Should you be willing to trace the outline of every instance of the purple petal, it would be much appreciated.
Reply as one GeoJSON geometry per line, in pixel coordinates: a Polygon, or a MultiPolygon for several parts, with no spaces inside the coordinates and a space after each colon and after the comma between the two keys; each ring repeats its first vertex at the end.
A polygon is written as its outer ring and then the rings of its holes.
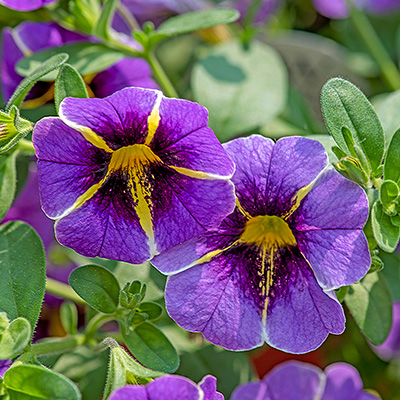
{"type": "Polygon", "coordinates": [[[6,359],[8,360],[0,360],[0,377],[1,379],[4,375],[4,374],[10,366],[12,364],[12,360],[10,359],[6,359]]]}
{"type": "Polygon", "coordinates": [[[259,308],[255,303],[247,273],[254,267],[254,254],[232,250],[232,252],[227,251],[213,257],[210,262],[195,266],[176,275],[169,277],[166,289],[166,304],[168,312],[173,319],[186,330],[200,332],[212,343],[230,350],[245,350],[260,346],[263,342],[261,317],[259,308]],[[245,291],[245,285],[249,285],[245,291]]]}
{"type": "Polygon", "coordinates": [[[156,379],[148,384],[146,388],[148,395],[148,400],[190,400],[201,399],[201,392],[197,385],[188,379],[183,377],[177,376],[163,376],[163,377],[156,379]]]}
{"type": "Polygon", "coordinates": [[[105,171],[98,167],[105,164],[109,157],[106,153],[89,143],[79,132],[70,128],[57,118],[44,118],[36,124],[33,135],[33,142],[38,159],[39,183],[43,210],[51,218],[58,218],[75,203],[75,201],[93,185],[101,180],[105,171]]]}
{"type": "Polygon", "coordinates": [[[255,382],[251,383],[248,383],[240,386],[235,389],[230,400],[273,400],[268,396],[268,392],[267,385],[263,382],[255,382]]]}
{"type": "Polygon", "coordinates": [[[349,11],[345,0],[312,0],[317,11],[321,14],[329,18],[338,19],[347,18],[349,14],[349,11]]]}
{"type": "Polygon", "coordinates": [[[158,86],[152,78],[151,68],[145,60],[127,58],[120,61],[113,66],[101,72],[95,76],[90,85],[97,98],[98,97],[103,98],[112,94],[117,91],[130,86],[154,89],[159,89],[158,86]]]}
{"type": "Polygon", "coordinates": [[[274,258],[274,263],[280,263],[274,266],[271,289],[270,287],[268,306],[265,326],[267,343],[281,350],[293,353],[303,353],[311,351],[319,347],[330,333],[338,334],[342,333],[345,327],[345,317],[341,306],[333,293],[325,293],[318,284],[311,269],[298,250],[283,247],[274,258]]]}
{"type": "MultiPolygon", "coordinates": [[[[313,400],[321,397],[324,387],[325,381],[323,371],[312,365],[294,361],[290,361],[279,365],[272,370],[264,379],[272,398],[274,399],[295,400],[299,399],[304,400],[313,400]]],[[[346,399],[350,400],[350,398],[337,396],[335,400],[346,399]]]]}
{"type": "Polygon", "coordinates": [[[29,11],[37,9],[54,2],[58,0],[0,0],[0,4],[1,4],[9,8],[20,11],[29,11]]]}
{"type": "Polygon", "coordinates": [[[204,394],[203,400],[224,400],[224,396],[216,391],[217,389],[217,380],[214,376],[208,375],[203,378],[201,382],[199,382],[199,387],[203,390],[204,394]]]}
{"type": "Polygon", "coordinates": [[[387,360],[400,356],[400,303],[396,302],[398,303],[393,303],[392,326],[391,330],[388,336],[383,344],[379,346],[373,346],[373,348],[382,359],[387,360]]]}
{"type": "Polygon", "coordinates": [[[368,217],[368,201],[364,191],[358,185],[343,177],[333,169],[329,169],[322,174],[315,185],[302,202],[291,218],[290,222],[300,250],[310,263],[321,286],[326,290],[331,290],[345,285],[349,285],[361,279],[369,269],[371,260],[367,242],[362,230],[368,217]]]}
{"type": "Polygon", "coordinates": [[[400,0],[364,0],[365,4],[366,2],[365,7],[369,12],[379,14],[384,14],[398,10],[400,7],[400,0]]]}
{"type": "Polygon", "coordinates": [[[148,397],[146,388],[142,386],[134,386],[128,385],[124,387],[119,389],[118,389],[112,393],[112,394],[109,398],[109,400],[149,400],[149,397],[148,397]]]}

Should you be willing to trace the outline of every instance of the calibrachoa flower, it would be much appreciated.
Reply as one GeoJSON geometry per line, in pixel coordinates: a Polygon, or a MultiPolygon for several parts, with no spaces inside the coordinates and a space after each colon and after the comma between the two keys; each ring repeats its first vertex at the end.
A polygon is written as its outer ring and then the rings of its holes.
{"type": "Polygon", "coordinates": [[[1,379],[4,375],[4,374],[10,366],[12,362],[12,360],[8,359],[6,360],[0,360],[0,377],[1,379]]]}
{"type": "Polygon", "coordinates": [[[202,381],[197,385],[189,379],[179,376],[164,376],[156,379],[145,386],[126,386],[117,390],[111,395],[110,400],[223,400],[224,396],[216,391],[216,378],[209,375],[204,377],[202,381]]]}
{"type": "Polygon", "coordinates": [[[186,330],[201,332],[211,342],[231,350],[246,350],[262,345],[264,340],[273,347],[294,353],[308,352],[318,347],[330,333],[339,334],[344,330],[345,316],[333,290],[355,282],[364,276],[370,265],[370,257],[366,240],[362,230],[368,215],[368,203],[364,190],[331,169],[324,169],[327,163],[327,155],[319,142],[301,137],[284,138],[275,143],[269,139],[255,135],[248,138],[237,139],[224,145],[226,151],[236,164],[236,171],[232,179],[236,187],[237,207],[217,228],[155,257],[153,263],[162,273],[175,274],[168,279],[166,290],[166,306],[171,317],[186,330]]]}
{"type": "Polygon", "coordinates": [[[339,363],[333,364],[327,367],[324,372],[318,368],[309,364],[294,361],[290,361],[280,365],[266,375],[262,381],[250,383],[240,386],[233,393],[231,400],[344,400],[375,400],[380,398],[364,391],[362,382],[358,372],[353,366],[343,363],[339,363]]]}
{"type": "Polygon", "coordinates": [[[38,159],[39,183],[43,210],[50,218],[57,219],[56,235],[59,242],[89,257],[97,256],[134,263],[142,263],[154,255],[218,225],[225,216],[232,212],[235,202],[233,184],[229,181],[235,168],[207,123],[209,113],[203,106],[184,100],[165,98],[159,91],[136,88],[127,88],[103,99],[65,99],[60,106],[60,118],[43,118],[35,127],[33,141],[38,159]]]}
{"type": "Polygon", "coordinates": [[[393,305],[392,327],[388,336],[383,344],[379,346],[372,346],[373,348],[380,357],[385,360],[389,360],[396,357],[400,357],[400,303],[396,301],[393,305]]]}
{"type": "MultiPolygon", "coordinates": [[[[329,18],[339,19],[342,18],[347,18],[349,15],[349,9],[346,0],[313,0],[314,5],[317,11],[321,14],[329,18]]],[[[389,13],[395,10],[400,8],[400,0],[353,0],[355,6],[361,9],[374,14],[382,14],[389,13]]]]}
{"type": "Polygon", "coordinates": [[[0,0],[0,5],[3,5],[9,8],[20,11],[29,11],[37,9],[54,2],[58,0],[0,0]]]}
{"type": "MultiPolygon", "coordinates": [[[[50,48],[78,42],[88,41],[91,39],[81,35],[64,29],[54,23],[41,23],[25,22],[13,29],[9,28],[3,28],[2,41],[1,79],[3,95],[5,99],[9,98],[23,78],[14,70],[20,59],[33,53],[50,48]]],[[[84,77],[90,91],[97,97],[105,97],[125,87],[134,86],[155,89],[159,88],[151,77],[151,70],[147,62],[142,59],[124,58],[111,67],[93,76],[84,77]]],[[[31,91],[25,103],[25,107],[36,107],[45,103],[53,98],[52,84],[48,82],[38,82],[31,91]]]]}

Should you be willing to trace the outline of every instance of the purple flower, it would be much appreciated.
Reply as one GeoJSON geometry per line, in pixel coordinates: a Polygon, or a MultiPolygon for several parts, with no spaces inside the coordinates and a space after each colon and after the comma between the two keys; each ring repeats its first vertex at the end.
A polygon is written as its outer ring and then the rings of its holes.
{"type": "Polygon", "coordinates": [[[218,225],[235,208],[234,188],[230,180],[235,167],[207,124],[208,111],[198,104],[183,100],[165,98],[160,91],[136,88],[127,88],[103,99],[80,99],[66,98],[60,106],[60,118],[44,118],[35,126],[33,141],[38,159],[39,183],[43,210],[50,218],[57,219],[56,235],[59,242],[89,257],[99,256],[138,264],[165,250],[218,225]]]}
{"type": "Polygon", "coordinates": [[[187,378],[179,376],[164,376],[156,379],[145,386],[126,386],[115,391],[108,400],[201,400],[223,400],[224,396],[216,391],[216,378],[209,375],[204,377],[202,381],[197,385],[187,378]]]}
{"type": "Polygon", "coordinates": [[[292,353],[303,353],[318,348],[329,333],[340,334],[344,331],[345,317],[333,290],[357,281],[365,275],[370,265],[370,257],[366,240],[362,230],[368,216],[368,202],[364,191],[354,183],[346,179],[332,169],[324,169],[327,163],[327,155],[319,142],[301,137],[284,138],[275,143],[269,139],[255,135],[248,138],[239,138],[224,145],[225,149],[236,164],[236,171],[232,179],[236,187],[237,207],[222,223],[219,227],[201,235],[154,258],[153,263],[162,273],[175,274],[168,279],[166,290],[166,306],[171,317],[186,330],[200,332],[211,342],[231,350],[246,350],[262,345],[264,340],[273,347],[292,353]]]}
{"type": "Polygon", "coordinates": [[[259,382],[254,382],[239,386],[232,395],[231,400],[313,400],[317,399],[326,400],[370,400],[379,399],[379,397],[363,391],[363,385],[357,370],[353,366],[343,363],[338,363],[328,366],[324,372],[318,368],[309,364],[293,361],[289,361],[276,367],[259,382]]]}
{"type": "Polygon", "coordinates": [[[54,2],[58,0],[0,0],[0,5],[3,5],[9,8],[20,11],[29,11],[37,9],[54,2]]]}
{"type": "MultiPolygon", "coordinates": [[[[92,40],[79,34],[64,29],[54,23],[41,23],[25,22],[14,28],[4,28],[2,38],[2,57],[0,69],[3,95],[5,99],[9,99],[23,77],[15,72],[15,66],[20,59],[32,53],[50,48],[78,42],[82,42],[92,40]]],[[[139,59],[125,58],[106,70],[99,73],[90,80],[86,79],[88,86],[95,97],[105,97],[125,87],[133,86],[157,89],[158,87],[151,77],[151,69],[145,60],[139,59]]],[[[35,107],[45,103],[53,98],[53,85],[48,82],[38,82],[31,91],[24,105],[28,107],[35,107]]]]}
{"type": "Polygon", "coordinates": [[[380,357],[385,360],[389,360],[396,357],[400,357],[400,303],[398,302],[393,304],[393,308],[392,327],[390,332],[388,336],[383,344],[379,346],[372,346],[373,348],[380,357]]]}
{"type": "Polygon", "coordinates": [[[6,360],[0,360],[0,377],[1,379],[4,375],[4,374],[10,366],[12,362],[11,358],[6,360]]]}
{"type": "MultiPolygon", "coordinates": [[[[349,16],[349,10],[345,0],[313,0],[314,5],[317,11],[321,14],[329,18],[337,19],[346,18],[349,16]]],[[[375,14],[382,14],[389,13],[396,10],[400,8],[400,0],[354,0],[354,5],[359,8],[368,12],[375,14]]]]}

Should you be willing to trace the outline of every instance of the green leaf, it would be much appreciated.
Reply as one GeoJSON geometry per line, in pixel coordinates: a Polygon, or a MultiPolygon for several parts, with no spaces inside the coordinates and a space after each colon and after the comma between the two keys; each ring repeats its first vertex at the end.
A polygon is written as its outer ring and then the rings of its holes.
{"type": "Polygon", "coordinates": [[[152,302],[142,302],[138,308],[139,313],[146,313],[148,317],[149,320],[155,320],[159,318],[161,316],[162,312],[162,308],[159,304],[152,302]]]}
{"type": "Polygon", "coordinates": [[[342,303],[344,300],[349,288],[349,286],[344,286],[336,290],[335,291],[336,295],[339,302],[342,303]]]}
{"type": "Polygon", "coordinates": [[[27,319],[32,327],[35,327],[39,314],[44,295],[45,287],[45,256],[43,244],[40,238],[32,227],[20,221],[13,221],[0,226],[0,311],[5,311],[10,319],[14,319],[18,317],[23,317],[27,319]]]}
{"type": "Polygon", "coordinates": [[[4,155],[0,155],[0,221],[2,220],[10,207],[13,201],[15,193],[16,185],[16,161],[17,153],[13,152],[12,154],[4,155]]]}
{"type": "Polygon", "coordinates": [[[88,94],[86,89],[85,84],[82,78],[75,68],[68,64],[65,64],[60,70],[57,76],[55,83],[55,88],[54,97],[57,114],[61,103],[66,97],[84,98],[88,98],[88,94]]]}
{"type": "Polygon", "coordinates": [[[393,300],[400,303],[400,254],[396,252],[390,254],[381,252],[380,256],[384,263],[384,267],[381,273],[383,274],[390,290],[393,300]]]}
{"type": "Polygon", "coordinates": [[[165,335],[154,325],[146,321],[139,325],[129,328],[129,332],[127,335],[124,328],[121,325],[121,331],[125,344],[136,359],[145,366],[154,370],[169,373],[175,372],[179,365],[179,358],[175,349],[165,335]]]}
{"type": "Polygon", "coordinates": [[[388,287],[383,277],[377,272],[368,274],[358,283],[351,285],[345,298],[345,302],[355,321],[363,333],[373,344],[378,345],[382,344],[388,335],[390,331],[392,323],[392,301],[388,287]]]}
{"type": "Polygon", "coordinates": [[[66,332],[72,335],[75,335],[77,331],[78,319],[78,312],[77,308],[75,304],[71,302],[64,302],[61,304],[60,311],[60,316],[62,324],[66,332]]]}
{"type": "Polygon", "coordinates": [[[384,166],[384,176],[385,180],[391,180],[400,185],[400,129],[394,133],[391,141],[387,151],[384,166]]]}
{"type": "Polygon", "coordinates": [[[379,190],[380,200],[383,206],[384,211],[389,215],[396,215],[397,213],[395,209],[395,205],[394,201],[396,200],[399,195],[399,188],[395,181],[389,180],[385,180],[382,184],[379,190]]]}
{"type": "Polygon", "coordinates": [[[373,233],[376,240],[380,248],[385,251],[390,253],[394,251],[399,243],[400,235],[400,227],[393,224],[389,215],[384,212],[382,204],[380,201],[376,201],[373,206],[371,212],[371,221],[373,233]]]}
{"type": "Polygon", "coordinates": [[[97,310],[104,313],[113,313],[115,312],[119,302],[119,294],[120,288],[117,280],[115,277],[110,271],[103,267],[95,265],[87,265],[74,269],[69,278],[69,282],[71,286],[76,292],[80,296],[92,307],[97,310]]]}
{"type": "Polygon", "coordinates": [[[74,1],[69,1],[68,6],[70,11],[73,16],[73,22],[76,28],[81,31],[91,34],[97,19],[100,14],[101,10],[100,2],[97,0],[72,0],[74,1]]]}
{"type": "Polygon", "coordinates": [[[201,11],[197,11],[183,14],[170,18],[159,26],[155,33],[165,36],[169,36],[192,32],[201,29],[210,28],[210,27],[233,22],[239,19],[240,15],[238,11],[231,9],[216,9],[201,11]]]}
{"type": "Polygon", "coordinates": [[[112,21],[118,1],[119,0],[106,0],[104,4],[103,8],[95,25],[93,29],[93,34],[98,37],[104,39],[109,39],[110,35],[109,33],[111,26],[112,21]]]}
{"type": "Polygon", "coordinates": [[[398,111],[400,107],[400,90],[390,93],[387,95],[378,95],[378,97],[384,96],[384,99],[377,104],[376,105],[374,101],[374,106],[379,117],[382,123],[383,128],[385,133],[386,143],[389,143],[393,135],[400,127],[400,114],[398,111]]]}
{"type": "Polygon", "coordinates": [[[341,78],[333,78],[326,83],[323,88],[321,94],[321,100],[322,112],[329,131],[339,147],[350,155],[350,151],[342,132],[342,128],[346,127],[350,130],[355,143],[359,145],[362,149],[370,163],[372,171],[375,172],[380,165],[384,154],[384,135],[382,127],[378,117],[371,104],[362,92],[353,84],[341,78]]]}
{"type": "Polygon", "coordinates": [[[0,153],[6,152],[18,143],[20,139],[24,137],[33,130],[33,124],[29,121],[20,117],[19,111],[17,107],[12,106],[8,114],[0,110],[0,153]]]}
{"type": "Polygon", "coordinates": [[[46,57],[44,57],[31,68],[25,76],[27,77],[22,80],[9,100],[6,107],[6,111],[9,111],[13,105],[19,108],[28,92],[36,82],[42,79],[51,72],[58,69],[61,66],[67,62],[69,56],[57,48],[57,50],[53,49],[53,53],[54,55],[50,54],[46,57]]]}
{"type": "Polygon", "coordinates": [[[4,384],[10,395],[10,400],[46,399],[61,400],[80,400],[81,396],[75,384],[67,378],[57,372],[51,371],[40,366],[34,365],[18,365],[7,370],[4,376],[4,384]]]}
{"type": "Polygon", "coordinates": [[[4,360],[13,358],[20,354],[23,351],[30,341],[32,332],[31,327],[28,321],[24,318],[18,318],[13,320],[7,328],[2,332],[0,332],[0,359],[4,360]]]}
{"type": "MultiPolygon", "coordinates": [[[[30,75],[43,61],[52,56],[61,52],[69,55],[68,63],[74,67],[81,75],[91,74],[100,72],[110,67],[123,58],[124,54],[117,50],[110,49],[104,45],[99,43],[81,42],[44,50],[36,53],[19,61],[17,65],[16,70],[20,75],[25,76],[30,75]]],[[[53,81],[56,79],[56,73],[41,78],[42,80],[53,81]]]]}
{"type": "Polygon", "coordinates": [[[270,47],[257,41],[252,41],[250,47],[246,49],[238,42],[233,41],[212,48],[205,57],[194,66],[191,79],[194,97],[196,101],[208,108],[211,127],[222,141],[228,140],[239,134],[248,132],[267,123],[280,113],[285,105],[288,88],[286,68],[277,52],[270,47]]]}

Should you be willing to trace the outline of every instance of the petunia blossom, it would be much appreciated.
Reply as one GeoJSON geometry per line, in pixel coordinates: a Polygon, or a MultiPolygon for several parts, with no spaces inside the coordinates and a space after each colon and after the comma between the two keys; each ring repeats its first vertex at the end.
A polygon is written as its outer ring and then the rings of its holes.
{"type": "Polygon", "coordinates": [[[207,375],[203,379],[198,385],[187,378],[179,376],[164,376],[156,379],[145,386],[135,386],[129,385],[117,390],[110,396],[109,400],[224,400],[224,396],[216,391],[217,382],[215,377],[207,375]]]}
{"type": "Polygon", "coordinates": [[[11,358],[6,360],[0,360],[0,378],[2,378],[3,377],[5,372],[7,371],[10,366],[12,362],[11,358]]]}
{"type": "Polygon", "coordinates": [[[242,385],[235,389],[230,400],[318,400],[370,400],[379,399],[379,397],[364,391],[362,382],[357,370],[351,365],[344,363],[338,363],[330,365],[323,371],[314,365],[293,361],[289,361],[278,366],[265,376],[263,380],[259,382],[254,382],[242,385]]]}
{"type": "MultiPolygon", "coordinates": [[[[346,0],[312,0],[315,8],[321,14],[329,18],[338,19],[347,18],[349,15],[349,9],[346,0]]],[[[373,14],[383,14],[392,12],[400,8],[400,0],[353,0],[354,5],[358,8],[373,14]]]]}
{"type": "MultiPolygon", "coordinates": [[[[0,69],[1,75],[2,92],[5,99],[9,98],[23,78],[14,70],[20,59],[33,53],[47,49],[75,43],[92,41],[93,40],[78,33],[69,31],[52,22],[23,22],[14,29],[8,28],[3,29],[2,38],[2,56],[0,69]]],[[[134,86],[155,89],[159,88],[151,76],[151,68],[144,59],[123,58],[115,64],[107,69],[94,75],[84,77],[89,92],[92,96],[105,97],[125,87],[134,86]]],[[[31,90],[24,104],[28,108],[37,107],[53,99],[53,84],[49,82],[39,82],[31,90]]]]}
{"type": "Polygon", "coordinates": [[[155,255],[218,225],[225,216],[233,211],[235,204],[234,188],[230,180],[234,170],[234,165],[208,125],[208,111],[203,107],[190,101],[165,98],[160,91],[137,88],[127,88],[103,99],[79,99],[67,98],[60,104],[60,118],[45,118],[38,122],[33,133],[33,142],[38,159],[39,183],[43,211],[51,218],[56,220],[56,237],[60,243],[90,257],[98,256],[138,264],[150,259],[155,255]]]}
{"type": "Polygon", "coordinates": [[[59,0],[0,0],[0,5],[4,5],[4,6],[15,10],[22,11],[29,11],[37,9],[49,4],[59,0]]]}
{"type": "Polygon", "coordinates": [[[162,273],[174,275],[169,277],[166,289],[166,306],[171,317],[186,330],[200,332],[212,343],[233,350],[247,350],[261,345],[266,341],[269,345],[288,352],[303,353],[318,348],[330,333],[341,334],[346,326],[343,310],[334,293],[334,289],[356,282],[366,274],[370,265],[370,254],[362,229],[368,217],[368,203],[365,193],[359,186],[343,177],[334,170],[326,167],[327,155],[319,142],[303,137],[282,138],[276,144],[272,140],[256,135],[246,138],[235,139],[223,146],[237,166],[232,180],[236,187],[237,207],[219,226],[155,257],[153,263],[162,273]]]}

